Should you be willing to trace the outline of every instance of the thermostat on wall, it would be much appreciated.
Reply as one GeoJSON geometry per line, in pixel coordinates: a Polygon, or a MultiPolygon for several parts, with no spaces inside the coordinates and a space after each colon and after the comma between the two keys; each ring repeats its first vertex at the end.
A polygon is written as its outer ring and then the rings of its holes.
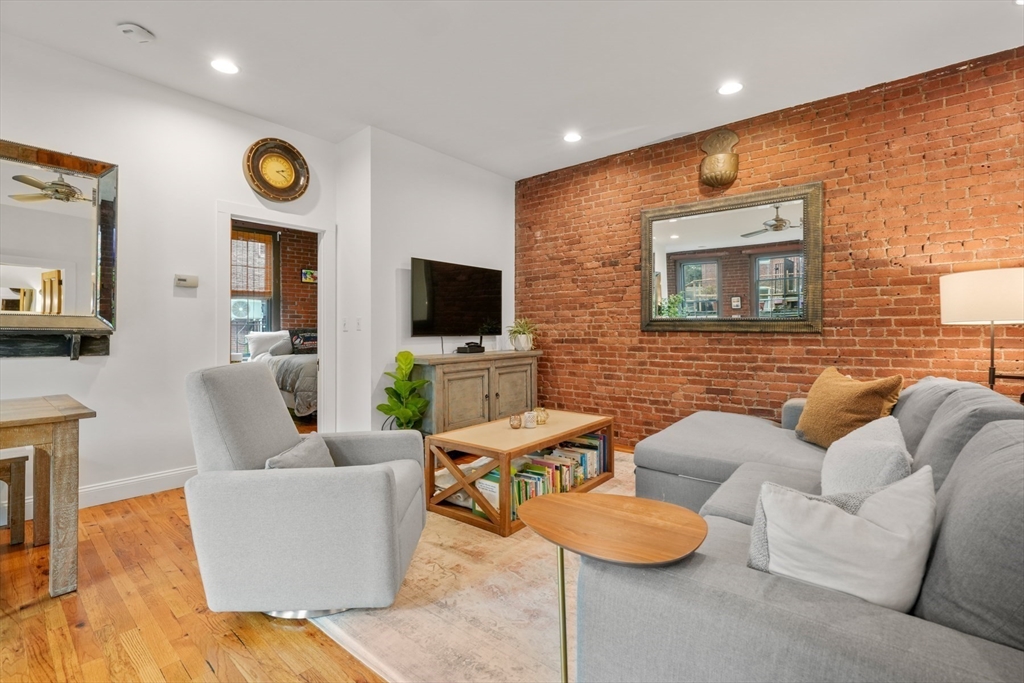
{"type": "Polygon", "coordinates": [[[174,279],[174,283],[175,287],[190,288],[198,288],[198,276],[192,275],[185,275],[175,274],[174,279]]]}

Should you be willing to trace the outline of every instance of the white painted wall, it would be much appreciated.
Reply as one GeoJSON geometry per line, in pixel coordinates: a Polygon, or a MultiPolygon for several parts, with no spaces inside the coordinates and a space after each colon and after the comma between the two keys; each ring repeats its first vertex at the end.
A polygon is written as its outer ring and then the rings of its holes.
{"type": "MultiPolygon", "coordinates": [[[[336,145],[3,34],[0,44],[0,137],[119,164],[118,320],[110,357],[0,359],[0,398],[67,393],[96,410],[99,417],[81,423],[81,504],[87,506],[179,486],[195,471],[183,389],[185,375],[193,370],[227,362],[227,249],[231,216],[320,232],[321,429],[379,429],[383,417],[372,408],[384,399],[383,374],[400,348],[420,353],[439,353],[438,339],[410,338],[409,269],[413,255],[503,270],[504,325],[511,324],[514,297],[514,181],[370,127],[336,145]],[[297,202],[280,205],[260,200],[246,184],[241,168],[242,155],[254,140],[267,136],[283,137],[305,154],[312,172],[310,190],[297,202]],[[199,275],[197,290],[174,289],[171,276],[176,273],[199,275]]],[[[484,338],[487,348],[507,348],[504,337],[484,338]]],[[[448,352],[467,339],[445,339],[448,352]]]]}
{"type": "MultiPolygon", "coordinates": [[[[514,313],[514,181],[503,177],[380,130],[371,129],[372,196],[371,272],[372,276],[372,345],[370,369],[373,386],[370,419],[377,430],[385,418],[372,407],[387,400],[383,389],[392,381],[381,373],[392,368],[395,354],[403,348],[417,354],[441,353],[439,338],[411,337],[410,299],[411,257],[417,257],[501,270],[503,274],[503,328],[511,323],[514,313]]],[[[488,349],[509,348],[505,336],[484,337],[484,344],[488,349]]],[[[476,337],[445,338],[445,352],[451,352],[459,345],[476,337]]]]}
{"type": "Polygon", "coordinates": [[[81,464],[82,506],[91,505],[181,485],[195,468],[183,390],[186,373],[227,360],[227,349],[218,348],[217,320],[226,313],[218,311],[218,242],[226,240],[217,207],[237,207],[239,212],[272,219],[281,224],[317,228],[334,239],[336,145],[4,34],[0,38],[0,137],[120,165],[117,324],[109,357],[5,359],[0,360],[0,398],[67,393],[96,410],[97,417],[81,423],[81,464]],[[310,188],[302,199],[282,206],[259,200],[242,177],[242,157],[249,144],[264,136],[280,136],[298,147],[308,159],[312,174],[310,188]],[[198,274],[200,285],[195,291],[173,288],[173,273],[198,274]]]}
{"type": "Polygon", "coordinates": [[[336,197],[339,249],[337,286],[339,306],[336,329],[339,353],[338,366],[339,370],[337,399],[340,431],[364,431],[372,428],[368,410],[371,398],[372,376],[370,362],[372,342],[371,337],[371,240],[372,222],[371,199],[371,128],[366,128],[338,145],[337,191],[336,197]]]}

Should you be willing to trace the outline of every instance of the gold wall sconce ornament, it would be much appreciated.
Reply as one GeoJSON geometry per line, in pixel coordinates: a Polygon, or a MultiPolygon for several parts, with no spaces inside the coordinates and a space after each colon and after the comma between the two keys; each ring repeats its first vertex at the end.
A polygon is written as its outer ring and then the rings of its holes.
{"type": "Polygon", "coordinates": [[[731,183],[736,179],[738,172],[738,154],[732,152],[732,148],[739,140],[738,134],[728,129],[720,129],[709,135],[701,145],[701,149],[708,155],[702,160],[700,170],[700,181],[711,187],[721,187],[731,183]]]}

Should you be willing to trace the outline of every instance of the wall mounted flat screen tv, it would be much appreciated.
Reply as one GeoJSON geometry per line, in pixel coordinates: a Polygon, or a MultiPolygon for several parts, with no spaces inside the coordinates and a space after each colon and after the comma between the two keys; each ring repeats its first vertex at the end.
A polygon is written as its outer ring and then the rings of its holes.
{"type": "Polygon", "coordinates": [[[502,298],[502,272],[497,270],[422,259],[411,258],[411,296],[412,336],[473,336],[501,334],[502,298]]]}

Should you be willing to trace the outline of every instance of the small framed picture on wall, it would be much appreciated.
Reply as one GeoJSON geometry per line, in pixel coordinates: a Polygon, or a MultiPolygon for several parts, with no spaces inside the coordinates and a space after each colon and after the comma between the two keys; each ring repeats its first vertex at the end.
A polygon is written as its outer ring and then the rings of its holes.
{"type": "Polygon", "coordinates": [[[304,283],[317,283],[317,270],[311,269],[302,269],[301,274],[301,281],[304,283]]]}

